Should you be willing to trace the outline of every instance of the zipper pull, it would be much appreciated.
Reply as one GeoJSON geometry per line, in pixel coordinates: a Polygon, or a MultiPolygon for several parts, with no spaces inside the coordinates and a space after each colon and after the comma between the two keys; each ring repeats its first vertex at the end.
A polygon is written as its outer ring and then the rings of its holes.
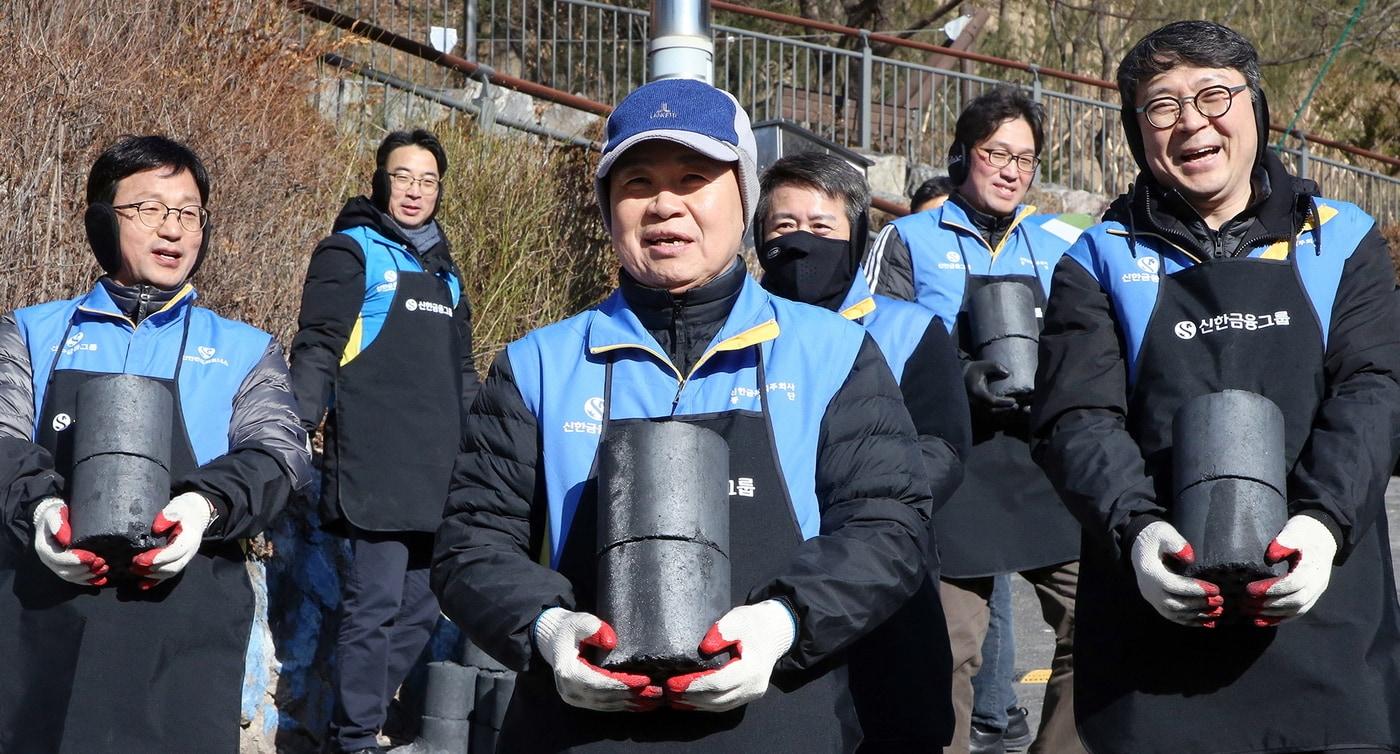
{"type": "Polygon", "coordinates": [[[151,298],[150,287],[143,285],[138,288],[138,304],[136,312],[136,324],[137,326],[144,321],[148,313],[148,309],[151,298]]]}
{"type": "Polygon", "coordinates": [[[681,395],[686,383],[686,379],[681,379],[678,383],[678,387],[674,397],[670,414],[675,415],[681,395]]]}

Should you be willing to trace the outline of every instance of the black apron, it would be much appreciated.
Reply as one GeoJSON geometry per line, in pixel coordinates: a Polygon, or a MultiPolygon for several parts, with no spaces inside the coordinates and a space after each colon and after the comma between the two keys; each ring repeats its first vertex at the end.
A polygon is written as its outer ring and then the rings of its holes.
{"type": "MultiPolygon", "coordinates": [[[[1132,569],[1085,539],[1076,624],[1075,685],[1076,718],[1084,741],[1094,752],[1289,752],[1393,744],[1400,727],[1400,710],[1384,708],[1388,700],[1400,699],[1400,672],[1393,648],[1400,642],[1400,613],[1387,543],[1385,514],[1381,513],[1344,565],[1333,570],[1329,587],[1307,615],[1273,629],[1228,625],[1209,630],[1179,626],[1160,617],[1140,596],[1132,569]]],[[[1180,405],[1193,397],[1225,389],[1250,390],[1272,399],[1285,414],[1287,464],[1292,469],[1307,438],[1325,389],[1321,330],[1290,255],[1290,261],[1235,258],[1210,260],[1162,278],[1155,309],[1145,334],[1129,399],[1129,428],[1142,450],[1161,501],[1171,501],[1171,417],[1180,405]]]]}
{"type": "Polygon", "coordinates": [[[342,519],[361,531],[434,533],[441,521],[460,436],[461,408],[460,342],[452,314],[453,306],[447,283],[432,273],[399,270],[396,291],[381,330],[368,348],[338,370],[333,408],[325,431],[323,519],[333,522],[342,519]]]}
{"type": "MultiPolygon", "coordinates": [[[[0,751],[13,752],[168,751],[237,752],[245,656],[253,615],[253,596],[242,551],[237,542],[206,542],[180,574],[145,592],[133,581],[101,588],[74,585],[57,577],[28,548],[8,553],[0,567],[0,625],[5,635],[4,672],[0,672],[0,751]]],[[[72,467],[72,426],[83,420],[76,413],[77,391],[82,384],[107,373],[51,369],[36,442],[54,454],[56,472],[68,478],[72,467]]],[[[174,376],[157,380],[173,393],[171,479],[177,481],[198,468],[182,415],[178,384],[190,319],[186,313],[174,376]]]]}
{"type": "MultiPolygon", "coordinates": [[[[948,502],[934,514],[934,528],[938,532],[943,577],[967,578],[1017,572],[1075,560],[1079,554],[1080,526],[1066,508],[1043,471],[1032,461],[1029,449],[1029,422],[1019,416],[1003,422],[975,400],[971,401],[972,446],[965,460],[963,481],[948,502]]],[[[976,275],[968,272],[954,334],[961,350],[975,356],[969,314],[971,298],[976,291],[992,283],[1013,282],[1031,288],[1038,311],[1043,312],[1047,298],[1036,275],[976,275]]]]}
{"type": "MultiPolygon", "coordinates": [[[[605,713],[576,708],[562,701],[555,689],[551,669],[542,663],[538,671],[521,673],[500,737],[500,752],[609,752],[621,749],[666,752],[763,752],[770,754],[785,752],[852,752],[860,736],[851,705],[844,663],[838,658],[804,671],[775,671],[765,696],[747,705],[724,713],[686,712],[665,709],[642,713],[605,713]]],[[[731,598],[734,605],[743,604],[751,590],[786,569],[802,539],[781,470],[769,418],[761,345],[748,350],[755,353],[761,412],[739,410],[657,419],[610,420],[612,361],[607,366],[604,389],[604,437],[612,426],[641,421],[681,421],[718,432],[729,444],[731,479],[752,479],[753,497],[730,495],[731,598]]],[[[560,558],[559,571],[572,582],[579,611],[592,611],[595,605],[597,488],[596,467],[587,480],[560,558]]]]}

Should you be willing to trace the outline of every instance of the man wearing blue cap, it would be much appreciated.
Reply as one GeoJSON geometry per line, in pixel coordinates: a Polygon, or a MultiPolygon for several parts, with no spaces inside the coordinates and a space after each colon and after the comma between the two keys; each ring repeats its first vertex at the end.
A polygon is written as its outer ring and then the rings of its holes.
{"type": "Polygon", "coordinates": [[[500,353],[470,415],[434,557],[432,581],[445,613],[492,655],[521,673],[499,743],[507,751],[612,751],[621,745],[667,751],[852,751],[861,738],[847,688],[843,650],[894,612],[922,582],[930,498],[915,432],[892,374],[871,337],[836,313],[770,296],[749,277],[738,254],[758,193],[754,142],[747,117],[731,95],[694,80],[662,80],[638,88],[613,111],[596,185],[602,215],[622,267],[618,291],[592,309],[529,334],[500,353]],[[592,466],[601,438],[627,422],[680,421],[719,432],[730,446],[731,605],[698,643],[703,654],[731,653],[720,668],[667,678],[609,671],[589,662],[591,648],[612,649],[621,637],[596,615],[592,525],[598,504],[592,466]]]}

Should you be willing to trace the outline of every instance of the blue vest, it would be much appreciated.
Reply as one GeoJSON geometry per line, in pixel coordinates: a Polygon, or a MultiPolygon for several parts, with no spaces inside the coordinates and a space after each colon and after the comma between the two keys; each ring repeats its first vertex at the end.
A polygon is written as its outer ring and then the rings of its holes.
{"type": "MultiPolygon", "coordinates": [[[[1155,233],[1137,233],[1135,249],[1130,248],[1127,229],[1119,222],[1105,222],[1088,229],[1067,253],[1089,273],[1108,294],[1124,336],[1130,383],[1135,381],[1140,351],[1156,304],[1161,274],[1170,275],[1202,261],[1193,254],[1155,233]]],[[[1339,201],[1318,199],[1317,203],[1321,224],[1319,229],[1323,250],[1319,255],[1311,219],[1297,237],[1294,263],[1318,321],[1325,350],[1336,292],[1345,265],[1375,221],[1355,205],[1339,201]]],[[[1282,313],[1283,321],[1276,320],[1277,313],[1244,312],[1219,316],[1212,326],[1252,330],[1264,327],[1287,325],[1287,313],[1282,313]]],[[[1285,261],[1289,254],[1289,244],[1282,241],[1248,250],[1248,258],[1285,261]]]]}
{"type": "Polygon", "coordinates": [[[245,378],[260,363],[272,336],[246,324],[222,318],[210,311],[193,305],[196,293],[188,284],[177,297],[133,327],[100,283],[82,297],[45,303],[15,311],[16,321],[29,353],[32,368],[36,423],[35,434],[56,353],[56,368],[98,373],[121,373],[166,379],[174,376],[177,363],[182,363],[178,382],[181,408],[197,464],[202,465],[227,452],[235,397],[245,378]],[[189,329],[183,353],[179,352],[187,320],[189,329]]]}
{"type": "Polygon", "coordinates": [[[995,249],[991,249],[957,203],[947,202],[934,210],[912,214],[895,220],[893,224],[910,253],[916,302],[932,311],[951,332],[962,306],[967,276],[1036,275],[1048,298],[1053,269],[1070,244],[1065,239],[1046,230],[1038,222],[1027,222],[1036,209],[1031,206],[1018,207],[1012,224],[995,249]]]}
{"type": "Polygon", "coordinates": [[[920,305],[871,293],[863,270],[857,270],[852,286],[838,310],[842,316],[863,325],[878,345],[897,382],[902,383],[905,367],[935,317],[932,312],[920,305]]]}
{"type": "MultiPolygon", "coordinates": [[[[367,226],[358,226],[338,232],[353,239],[363,252],[365,259],[365,294],[363,303],[340,362],[342,366],[355,358],[361,352],[367,349],[377,337],[384,323],[396,292],[399,272],[424,272],[418,257],[410,249],[367,226]]],[[[450,289],[453,308],[460,302],[461,284],[455,274],[441,274],[450,289]]]]}
{"type": "Polygon", "coordinates": [[[833,312],[772,296],[747,276],[733,310],[689,375],[681,375],[617,291],[595,308],[532,332],[506,347],[522,399],[537,420],[541,441],[542,467],[548,506],[549,538],[543,555],[556,568],[585,482],[589,477],[603,425],[606,362],[612,358],[611,419],[655,418],[735,411],[761,412],[760,389],[766,390],[777,454],[801,535],[807,540],[820,532],[820,507],[814,490],[819,430],[827,405],[846,380],[864,338],[864,330],[833,312]],[[754,345],[762,349],[767,385],[758,386],[754,345]]]}

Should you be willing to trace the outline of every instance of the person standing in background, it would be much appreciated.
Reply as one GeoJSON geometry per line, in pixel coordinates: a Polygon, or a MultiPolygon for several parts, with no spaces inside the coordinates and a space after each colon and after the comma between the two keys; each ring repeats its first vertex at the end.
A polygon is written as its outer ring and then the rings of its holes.
{"type": "Polygon", "coordinates": [[[954,701],[959,726],[950,752],[967,752],[971,745],[972,680],[981,665],[981,649],[989,624],[989,604],[997,575],[1018,572],[1035,587],[1046,623],[1055,631],[1056,644],[1040,727],[1030,751],[1070,754],[1082,750],[1073,725],[1072,660],[1075,591],[1078,571],[1079,526],[1030,455],[1028,413],[1033,395],[1008,396],[995,393],[991,383],[1008,376],[1006,365],[977,357],[970,303],[979,290],[998,283],[1028,287],[1038,323],[1050,285],[1050,273],[1069,243],[1029,220],[1036,208],[1021,204],[1033,180],[1044,140],[1041,109],[1022,92],[1002,87],[974,99],[959,116],[948,155],[950,175],[959,187],[941,208],[896,219],[877,236],[865,266],[875,292],[920,303],[949,323],[963,358],[963,377],[972,412],[973,444],[959,491],[935,515],[942,561],[942,599],[954,652],[954,701]]]}
{"type": "Polygon", "coordinates": [[[378,147],[371,196],[351,198],[335,221],[333,232],[316,247],[308,266],[296,336],[291,349],[291,372],[301,424],[312,433],[326,416],[320,513],[324,522],[350,538],[353,559],[343,585],[331,730],[336,751],[377,751],[390,702],[429,638],[440,611],[427,581],[434,534],[441,520],[464,415],[480,387],[472,359],[471,310],[446,238],[435,219],[448,166],[442,143],[429,131],[391,132],[378,147]]]}

